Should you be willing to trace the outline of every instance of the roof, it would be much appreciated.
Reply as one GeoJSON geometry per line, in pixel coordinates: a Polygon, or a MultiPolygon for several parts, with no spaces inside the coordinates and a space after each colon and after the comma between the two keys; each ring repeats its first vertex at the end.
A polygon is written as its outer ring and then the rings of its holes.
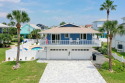
{"type": "Polygon", "coordinates": [[[51,33],[57,34],[62,33],[101,33],[97,31],[90,28],[80,27],[56,27],[54,28],[42,31],[40,33],[48,34],[51,33]]]}
{"type": "Polygon", "coordinates": [[[62,25],[59,27],[79,27],[79,26],[69,23],[67,24],[62,25]]]}
{"type": "Polygon", "coordinates": [[[91,27],[93,26],[89,24],[84,26],[87,27],[85,28],[91,27]]]}
{"type": "Polygon", "coordinates": [[[41,27],[39,27],[34,24],[27,24],[36,29],[41,29],[41,27]]]}
{"type": "Polygon", "coordinates": [[[0,28],[8,28],[10,26],[5,25],[0,23],[0,28]]]}

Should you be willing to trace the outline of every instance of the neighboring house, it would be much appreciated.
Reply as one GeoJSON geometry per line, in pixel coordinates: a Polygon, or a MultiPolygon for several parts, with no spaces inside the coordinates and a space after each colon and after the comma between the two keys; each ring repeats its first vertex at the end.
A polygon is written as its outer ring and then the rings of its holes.
{"type": "Polygon", "coordinates": [[[46,30],[45,31],[41,31],[40,34],[44,34],[46,37],[46,38],[40,41],[40,45],[43,47],[45,47],[47,54],[46,52],[46,57],[43,58],[46,59],[64,59],[68,60],[68,59],[70,60],[77,59],[75,60],[80,59],[91,59],[92,55],[92,51],[93,51],[92,47],[100,47],[101,45],[101,41],[97,40],[99,39],[94,39],[93,36],[94,34],[99,33],[99,32],[90,28],[81,27],[73,24],[67,24],[57,27],[46,30]]]}
{"type": "Polygon", "coordinates": [[[40,28],[44,30],[48,28],[49,27],[42,24],[37,24],[38,27],[42,27],[40,28]]]}
{"type": "MultiPolygon", "coordinates": [[[[106,20],[108,19],[100,19],[98,20],[93,22],[93,27],[92,28],[96,30],[100,30],[98,29],[103,26],[104,22],[108,21],[106,20]]],[[[99,40],[101,40],[103,42],[107,42],[107,38],[106,37],[107,33],[105,31],[105,34],[104,32],[102,36],[99,36],[99,40]]]]}
{"type": "MultiPolygon", "coordinates": [[[[125,35],[116,35],[114,39],[113,38],[113,42],[112,47],[116,49],[117,49],[117,51],[121,52],[125,52],[125,35]]],[[[123,23],[120,25],[123,25],[125,29],[125,17],[121,18],[123,19],[123,23]]]]}
{"type": "Polygon", "coordinates": [[[85,24],[85,28],[92,28],[92,25],[90,24],[86,25],[85,24]]]}
{"type": "Polygon", "coordinates": [[[22,37],[23,35],[25,39],[32,31],[36,29],[40,29],[41,31],[41,27],[39,27],[34,24],[25,24],[25,25],[21,27],[21,32],[20,33],[22,37]]]}
{"type": "Polygon", "coordinates": [[[0,33],[3,33],[3,29],[5,28],[8,29],[10,27],[6,25],[0,23],[0,33]]]}

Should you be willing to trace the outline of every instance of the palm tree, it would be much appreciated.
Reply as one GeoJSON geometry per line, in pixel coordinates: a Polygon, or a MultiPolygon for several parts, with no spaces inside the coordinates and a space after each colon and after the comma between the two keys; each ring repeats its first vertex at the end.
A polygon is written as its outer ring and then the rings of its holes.
{"type": "Polygon", "coordinates": [[[122,25],[118,25],[118,22],[116,21],[109,21],[105,22],[102,28],[105,32],[108,28],[109,34],[108,36],[110,40],[109,43],[109,70],[112,71],[113,71],[112,68],[112,41],[113,37],[114,37],[118,34],[122,35],[125,34],[125,29],[122,25]],[[106,28],[105,29],[105,27],[106,27],[106,28]]]}
{"type": "Polygon", "coordinates": [[[107,11],[107,21],[109,19],[109,15],[111,10],[116,10],[117,5],[113,5],[114,1],[108,0],[106,0],[101,6],[100,10],[102,11],[105,10],[107,11]]]}
{"type": "Polygon", "coordinates": [[[12,27],[16,26],[15,25],[15,22],[13,21],[11,21],[8,25],[12,27]]]}
{"type": "Polygon", "coordinates": [[[33,30],[29,36],[30,37],[34,39],[37,39],[37,42],[35,43],[38,43],[38,39],[40,38],[40,34],[38,32],[42,31],[39,29],[35,29],[37,30],[33,30]]]}
{"type": "Polygon", "coordinates": [[[20,49],[20,31],[21,23],[25,23],[30,21],[30,19],[28,15],[25,11],[15,10],[13,11],[7,15],[7,18],[10,19],[10,20],[15,22],[16,24],[17,30],[18,40],[17,53],[16,66],[15,64],[14,69],[16,69],[20,67],[19,61],[20,49]]]}
{"type": "MultiPolygon", "coordinates": [[[[106,10],[107,16],[107,22],[109,19],[110,11],[112,10],[116,10],[117,5],[113,5],[114,1],[108,0],[104,0],[106,1],[102,4],[100,9],[101,11],[106,10]]],[[[109,55],[109,37],[108,39],[109,32],[107,27],[107,30],[104,32],[107,32],[107,46],[108,52],[107,50],[108,53],[107,54],[109,55]]]]}

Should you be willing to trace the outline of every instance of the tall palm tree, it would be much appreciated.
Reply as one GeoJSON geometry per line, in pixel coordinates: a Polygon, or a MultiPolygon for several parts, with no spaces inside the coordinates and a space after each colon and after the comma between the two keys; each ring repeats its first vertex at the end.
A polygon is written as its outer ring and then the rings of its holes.
{"type": "Polygon", "coordinates": [[[102,10],[100,11],[106,10],[107,14],[107,20],[109,20],[109,15],[111,10],[116,10],[117,5],[113,5],[114,1],[108,0],[106,0],[101,6],[100,10],[102,10]]]}
{"type": "MultiPolygon", "coordinates": [[[[100,9],[101,11],[106,10],[107,16],[107,22],[109,19],[110,11],[112,10],[116,10],[117,5],[113,5],[114,1],[109,0],[105,0],[105,2],[101,5],[100,9]]],[[[108,51],[107,50],[108,53],[107,54],[109,55],[109,37],[108,39],[109,32],[107,27],[107,30],[104,32],[107,32],[107,45],[108,49],[107,47],[108,51]]]]}
{"type": "Polygon", "coordinates": [[[114,37],[118,34],[122,35],[125,34],[125,29],[122,25],[118,25],[118,22],[116,21],[109,21],[105,22],[102,28],[105,32],[106,31],[108,27],[109,35],[108,36],[110,40],[109,43],[109,70],[112,71],[112,41],[113,37],[114,37]],[[106,28],[105,29],[105,27],[106,27],[106,28]]]}
{"type": "Polygon", "coordinates": [[[17,53],[16,65],[13,67],[16,69],[20,67],[19,61],[20,49],[20,31],[21,23],[25,23],[30,21],[30,19],[28,15],[25,11],[15,10],[13,11],[7,15],[7,18],[10,19],[10,20],[15,22],[16,24],[17,30],[18,40],[17,53]]]}

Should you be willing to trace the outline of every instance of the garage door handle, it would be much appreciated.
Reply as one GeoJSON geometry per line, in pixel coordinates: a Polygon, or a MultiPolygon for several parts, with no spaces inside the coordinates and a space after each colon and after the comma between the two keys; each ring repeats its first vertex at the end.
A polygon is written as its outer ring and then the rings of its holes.
{"type": "Polygon", "coordinates": [[[70,53],[69,51],[69,55],[70,57],[70,53]]]}

